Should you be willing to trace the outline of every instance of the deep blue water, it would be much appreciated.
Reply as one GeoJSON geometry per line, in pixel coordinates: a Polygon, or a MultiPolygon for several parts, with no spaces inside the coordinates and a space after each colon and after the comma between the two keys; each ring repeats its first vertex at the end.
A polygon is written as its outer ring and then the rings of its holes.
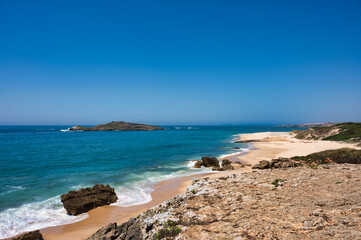
{"type": "Polygon", "coordinates": [[[163,179],[178,175],[195,173],[202,170],[190,169],[187,165],[189,160],[198,159],[203,156],[220,156],[242,150],[234,150],[233,147],[247,148],[248,144],[237,144],[231,142],[235,134],[244,133],[270,131],[290,131],[290,128],[255,126],[248,127],[222,126],[181,126],[166,126],[167,130],[160,131],[100,132],[61,132],[60,129],[66,129],[71,126],[0,126],[0,202],[0,238],[7,237],[23,231],[76,221],[86,217],[86,214],[78,217],[67,216],[61,204],[59,196],[69,191],[99,183],[108,184],[115,188],[119,198],[118,205],[127,206],[149,201],[151,189],[150,184],[163,179]]]}

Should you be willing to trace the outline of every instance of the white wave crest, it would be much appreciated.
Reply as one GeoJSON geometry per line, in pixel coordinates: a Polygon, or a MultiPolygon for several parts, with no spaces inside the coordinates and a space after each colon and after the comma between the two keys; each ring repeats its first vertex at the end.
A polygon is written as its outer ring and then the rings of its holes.
{"type": "Polygon", "coordinates": [[[251,148],[241,148],[236,150],[238,150],[238,151],[233,153],[225,154],[222,155],[218,157],[220,158],[225,158],[234,156],[244,153],[251,151],[251,148]]]}
{"type": "Polygon", "coordinates": [[[152,200],[151,193],[153,189],[146,187],[140,188],[142,187],[138,187],[128,188],[120,187],[115,190],[118,197],[118,198],[117,202],[113,203],[112,205],[125,207],[142,204],[149,202],[152,200]]]}
{"type": "Polygon", "coordinates": [[[0,196],[8,194],[12,192],[24,190],[26,189],[26,187],[20,186],[16,186],[6,185],[7,189],[8,188],[10,189],[2,193],[0,193],[0,196]]]}
{"type": "Polygon", "coordinates": [[[191,160],[187,162],[186,165],[188,168],[193,168],[197,161],[195,160],[191,160]]]}
{"type": "Polygon", "coordinates": [[[66,211],[63,207],[60,200],[60,196],[57,196],[41,202],[36,202],[23,205],[17,208],[6,209],[0,213],[0,239],[5,238],[9,238],[24,232],[32,231],[48,227],[72,223],[82,220],[88,217],[87,213],[76,216],[72,216],[68,215],[66,211]]]}

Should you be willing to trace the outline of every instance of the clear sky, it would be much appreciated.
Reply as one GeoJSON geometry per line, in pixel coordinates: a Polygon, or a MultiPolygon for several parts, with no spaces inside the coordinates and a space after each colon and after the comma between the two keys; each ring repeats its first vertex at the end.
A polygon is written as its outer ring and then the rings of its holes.
{"type": "Polygon", "coordinates": [[[361,1],[315,1],[186,1],[35,1],[0,0],[0,124],[96,124],[116,120],[154,124],[241,124],[361,121],[361,1]]]}

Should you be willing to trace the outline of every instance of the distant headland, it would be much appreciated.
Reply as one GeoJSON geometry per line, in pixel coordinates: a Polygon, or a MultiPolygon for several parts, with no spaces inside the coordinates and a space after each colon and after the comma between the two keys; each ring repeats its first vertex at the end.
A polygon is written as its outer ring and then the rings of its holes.
{"type": "Polygon", "coordinates": [[[93,127],[88,127],[74,126],[68,129],[68,131],[148,131],[159,130],[163,130],[165,129],[161,127],[142,124],[134,123],[130,123],[122,121],[113,121],[108,123],[104,124],[97,125],[93,127]]]}

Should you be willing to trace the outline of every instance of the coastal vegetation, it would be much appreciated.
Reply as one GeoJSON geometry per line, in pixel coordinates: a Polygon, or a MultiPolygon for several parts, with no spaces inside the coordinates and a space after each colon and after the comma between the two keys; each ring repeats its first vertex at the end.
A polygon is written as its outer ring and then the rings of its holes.
{"type": "Polygon", "coordinates": [[[361,150],[359,150],[348,148],[342,148],[340,149],[328,150],[315,153],[307,155],[308,156],[296,156],[291,158],[291,159],[304,162],[308,165],[322,164],[333,163],[340,163],[361,164],[361,150]]]}
{"type": "Polygon", "coordinates": [[[361,123],[345,122],[347,123],[343,123],[333,124],[329,126],[322,126],[312,127],[308,129],[304,130],[295,130],[292,132],[296,133],[295,138],[299,139],[316,140],[344,141],[351,142],[361,142],[361,123]]]}
{"type": "Polygon", "coordinates": [[[327,150],[310,154],[306,156],[296,156],[289,158],[281,158],[270,160],[272,161],[263,160],[256,164],[251,167],[254,169],[286,168],[295,167],[306,165],[312,168],[317,168],[321,164],[336,163],[340,164],[344,163],[355,164],[361,164],[361,150],[354,149],[348,148],[343,148],[339,149],[327,150]]]}
{"type": "Polygon", "coordinates": [[[180,233],[181,231],[181,229],[178,223],[179,222],[176,222],[171,220],[167,220],[164,224],[163,222],[163,227],[159,229],[156,235],[155,239],[158,240],[165,239],[163,238],[173,237],[180,233]]]}

